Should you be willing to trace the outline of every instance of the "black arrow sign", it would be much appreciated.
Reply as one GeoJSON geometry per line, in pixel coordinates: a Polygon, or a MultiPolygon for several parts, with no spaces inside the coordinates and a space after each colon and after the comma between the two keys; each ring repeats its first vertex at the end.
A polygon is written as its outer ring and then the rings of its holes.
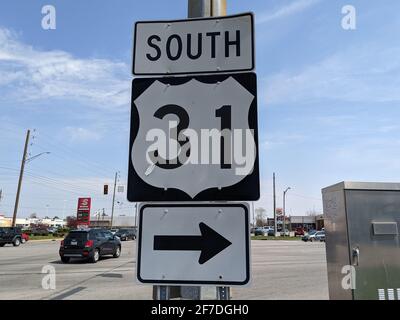
{"type": "Polygon", "coordinates": [[[201,251],[198,263],[203,264],[232,244],[232,243],[204,223],[200,223],[199,226],[201,235],[195,236],[180,235],[176,236],[164,236],[158,235],[154,236],[154,250],[183,251],[201,251]]]}

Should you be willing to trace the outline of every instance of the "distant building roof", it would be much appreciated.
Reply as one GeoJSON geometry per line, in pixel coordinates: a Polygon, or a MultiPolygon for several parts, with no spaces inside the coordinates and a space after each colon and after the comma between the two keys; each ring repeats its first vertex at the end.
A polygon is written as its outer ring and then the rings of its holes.
{"type": "Polygon", "coordinates": [[[315,223],[315,216],[290,216],[290,222],[293,223],[315,223]]]}

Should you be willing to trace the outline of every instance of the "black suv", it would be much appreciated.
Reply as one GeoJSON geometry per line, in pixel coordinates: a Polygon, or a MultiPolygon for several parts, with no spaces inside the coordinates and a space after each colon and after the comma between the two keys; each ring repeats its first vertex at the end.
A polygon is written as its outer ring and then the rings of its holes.
{"type": "Polygon", "coordinates": [[[22,240],[22,233],[20,228],[16,227],[0,227],[0,247],[2,247],[6,244],[13,244],[14,246],[18,246],[21,244],[22,240]]]}
{"type": "Polygon", "coordinates": [[[119,257],[121,253],[121,243],[118,237],[115,237],[110,231],[102,229],[88,229],[86,230],[74,230],[69,233],[61,243],[59,252],[62,262],[66,263],[70,262],[70,258],[83,258],[93,263],[97,262],[101,256],[107,255],[111,255],[115,258],[119,257]]]}
{"type": "Polygon", "coordinates": [[[130,228],[120,228],[122,229],[118,229],[118,231],[114,235],[119,237],[121,241],[125,241],[130,239],[135,240],[136,238],[136,229],[130,228]]]}

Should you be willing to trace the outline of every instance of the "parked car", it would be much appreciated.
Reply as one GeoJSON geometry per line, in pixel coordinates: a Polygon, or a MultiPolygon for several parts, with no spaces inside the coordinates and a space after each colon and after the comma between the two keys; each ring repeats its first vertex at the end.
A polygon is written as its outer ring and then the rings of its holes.
{"type": "Polygon", "coordinates": [[[47,228],[33,227],[30,231],[30,235],[39,236],[47,236],[49,234],[49,230],[47,228]]]}
{"type": "Polygon", "coordinates": [[[0,247],[2,247],[6,245],[7,244],[13,244],[13,246],[18,246],[21,244],[22,240],[22,233],[20,228],[16,227],[0,227],[0,247]]]}
{"type": "Polygon", "coordinates": [[[131,240],[135,240],[136,238],[136,229],[132,228],[125,228],[123,229],[118,229],[118,230],[114,235],[120,238],[121,241],[125,241],[131,239],[131,240]]]}
{"type": "Polygon", "coordinates": [[[73,230],[62,240],[60,245],[59,254],[63,263],[68,263],[71,258],[83,258],[95,264],[102,256],[111,255],[115,258],[119,258],[121,251],[121,243],[120,239],[112,234],[111,231],[103,229],[87,229],[85,230],[73,230]]]}
{"type": "Polygon", "coordinates": [[[118,230],[117,228],[114,228],[110,229],[110,231],[114,236],[115,234],[118,230]]]}
{"type": "Polygon", "coordinates": [[[53,234],[57,233],[59,228],[55,227],[50,227],[47,229],[48,233],[53,234]]]}
{"type": "Polygon", "coordinates": [[[290,236],[290,231],[287,229],[286,228],[284,233],[283,230],[277,231],[281,233],[280,234],[282,237],[283,235],[286,236],[290,236]]]}
{"type": "Polygon", "coordinates": [[[325,242],[325,231],[319,231],[314,234],[314,235],[310,237],[309,241],[318,241],[325,242]]]}
{"type": "Polygon", "coordinates": [[[21,243],[22,242],[23,243],[27,243],[25,242],[29,241],[29,235],[25,233],[22,233],[21,243]]]}
{"type": "Polygon", "coordinates": [[[315,231],[317,230],[309,230],[311,231],[307,231],[309,232],[307,233],[302,237],[302,241],[306,241],[305,242],[309,241],[309,237],[317,232],[315,231]]]}
{"type": "Polygon", "coordinates": [[[261,235],[263,236],[267,236],[271,228],[272,227],[259,227],[257,228],[256,228],[254,232],[255,236],[261,235]]]}
{"type": "Polygon", "coordinates": [[[312,242],[313,241],[325,241],[325,231],[321,231],[311,230],[309,233],[302,237],[302,240],[306,242],[308,241],[312,242]]]}
{"type": "Polygon", "coordinates": [[[294,232],[295,236],[304,236],[305,234],[305,230],[303,228],[299,227],[297,228],[296,228],[294,232]]]}
{"type": "Polygon", "coordinates": [[[275,232],[273,227],[271,227],[268,231],[268,236],[275,236],[275,232]]]}

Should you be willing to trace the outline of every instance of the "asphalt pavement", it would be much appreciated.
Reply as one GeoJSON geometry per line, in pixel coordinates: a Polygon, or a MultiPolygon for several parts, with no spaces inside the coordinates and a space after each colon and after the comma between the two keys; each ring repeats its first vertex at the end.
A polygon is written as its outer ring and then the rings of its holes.
{"type": "MultiPolygon", "coordinates": [[[[53,300],[75,299],[79,300],[88,299],[117,299],[121,300],[138,299],[151,299],[152,293],[152,286],[142,285],[135,280],[136,252],[136,241],[129,241],[123,242],[121,258],[104,258],[95,264],[88,263],[76,260],[68,264],[61,263],[58,253],[60,241],[31,241],[19,247],[7,246],[0,248],[0,299],[36,299],[53,300]],[[53,266],[55,271],[55,289],[50,288],[44,289],[41,283],[53,266]]],[[[299,241],[268,241],[253,240],[251,261],[252,269],[252,281],[248,287],[232,288],[233,299],[328,299],[325,248],[324,243],[306,243],[299,241]]],[[[213,293],[211,288],[206,288],[204,298],[213,299],[213,293]]],[[[49,282],[45,282],[45,286],[49,287],[49,282]]]]}

